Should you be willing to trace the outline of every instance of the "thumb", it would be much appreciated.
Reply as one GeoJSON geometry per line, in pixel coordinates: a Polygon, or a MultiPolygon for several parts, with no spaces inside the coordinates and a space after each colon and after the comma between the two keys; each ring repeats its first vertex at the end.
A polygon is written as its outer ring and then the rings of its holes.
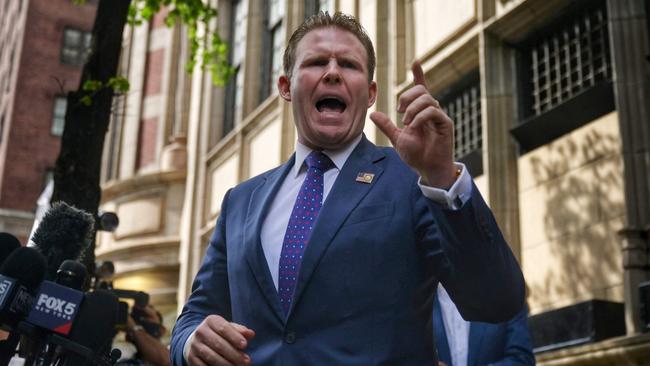
{"type": "Polygon", "coordinates": [[[386,135],[393,145],[395,145],[397,138],[401,132],[401,130],[395,126],[395,125],[387,115],[382,112],[373,112],[370,114],[370,118],[381,131],[386,135]]]}

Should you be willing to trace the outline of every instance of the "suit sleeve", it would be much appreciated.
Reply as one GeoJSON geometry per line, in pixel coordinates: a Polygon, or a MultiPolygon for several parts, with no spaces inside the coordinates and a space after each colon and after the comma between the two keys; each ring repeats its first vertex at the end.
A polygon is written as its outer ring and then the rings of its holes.
{"type": "Polygon", "coordinates": [[[527,317],[528,313],[526,307],[514,318],[507,322],[506,337],[506,342],[503,359],[489,365],[498,366],[530,366],[535,365],[535,358],[532,351],[532,345],[529,331],[527,323],[527,317]]]}
{"type": "Polygon", "coordinates": [[[471,197],[457,210],[444,209],[438,204],[420,195],[417,205],[417,210],[429,211],[431,215],[424,213],[419,215],[417,234],[425,256],[436,277],[440,280],[454,302],[463,318],[469,321],[480,321],[493,323],[504,322],[514,317],[523,308],[525,287],[523,277],[518,263],[498,227],[494,217],[473,182],[471,197]]]}
{"type": "Polygon", "coordinates": [[[213,234],[211,238],[202,264],[193,282],[191,294],[176,322],[172,334],[170,350],[172,365],[185,365],[186,363],[183,357],[183,349],[188,338],[200,323],[209,315],[215,314],[231,320],[231,306],[227,267],[226,230],[227,207],[230,191],[224,197],[220,214],[213,234]]]}

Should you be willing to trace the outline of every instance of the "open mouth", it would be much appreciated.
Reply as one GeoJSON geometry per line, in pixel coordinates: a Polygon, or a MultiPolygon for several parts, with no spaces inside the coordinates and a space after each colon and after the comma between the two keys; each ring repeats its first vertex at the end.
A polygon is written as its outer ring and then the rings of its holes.
{"type": "Polygon", "coordinates": [[[346,107],[346,103],[342,100],[336,97],[323,97],[317,101],[316,105],[316,109],[320,112],[332,112],[341,113],[345,111],[346,107]]]}

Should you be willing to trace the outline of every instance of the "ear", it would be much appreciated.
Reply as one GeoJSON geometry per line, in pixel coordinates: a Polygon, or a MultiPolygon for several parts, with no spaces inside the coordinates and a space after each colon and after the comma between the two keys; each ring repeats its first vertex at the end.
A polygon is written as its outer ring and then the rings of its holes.
{"type": "Polygon", "coordinates": [[[377,94],[377,85],[375,81],[371,81],[371,83],[369,85],[369,97],[367,107],[369,108],[375,103],[377,94]]]}
{"type": "Polygon", "coordinates": [[[281,75],[278,80],[277,86],[278,88],[279,94],[285,101],[290,102],[291,102],[290,81],[290,80],[287,76],[283,75],[281,75]]]}

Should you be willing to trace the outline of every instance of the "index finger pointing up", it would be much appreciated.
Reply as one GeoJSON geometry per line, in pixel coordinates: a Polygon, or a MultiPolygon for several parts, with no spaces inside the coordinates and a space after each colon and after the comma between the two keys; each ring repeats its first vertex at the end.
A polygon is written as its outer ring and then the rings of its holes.
{"type": "Polygon", "coordinates": [[[423,86],[427,88],[426,82],[422,68],[420,62],[416,60],[416,61],[413,62],[412,67],[412,71],[414,79],[414,84],[418,85],[418,84],[423,86]]]}

